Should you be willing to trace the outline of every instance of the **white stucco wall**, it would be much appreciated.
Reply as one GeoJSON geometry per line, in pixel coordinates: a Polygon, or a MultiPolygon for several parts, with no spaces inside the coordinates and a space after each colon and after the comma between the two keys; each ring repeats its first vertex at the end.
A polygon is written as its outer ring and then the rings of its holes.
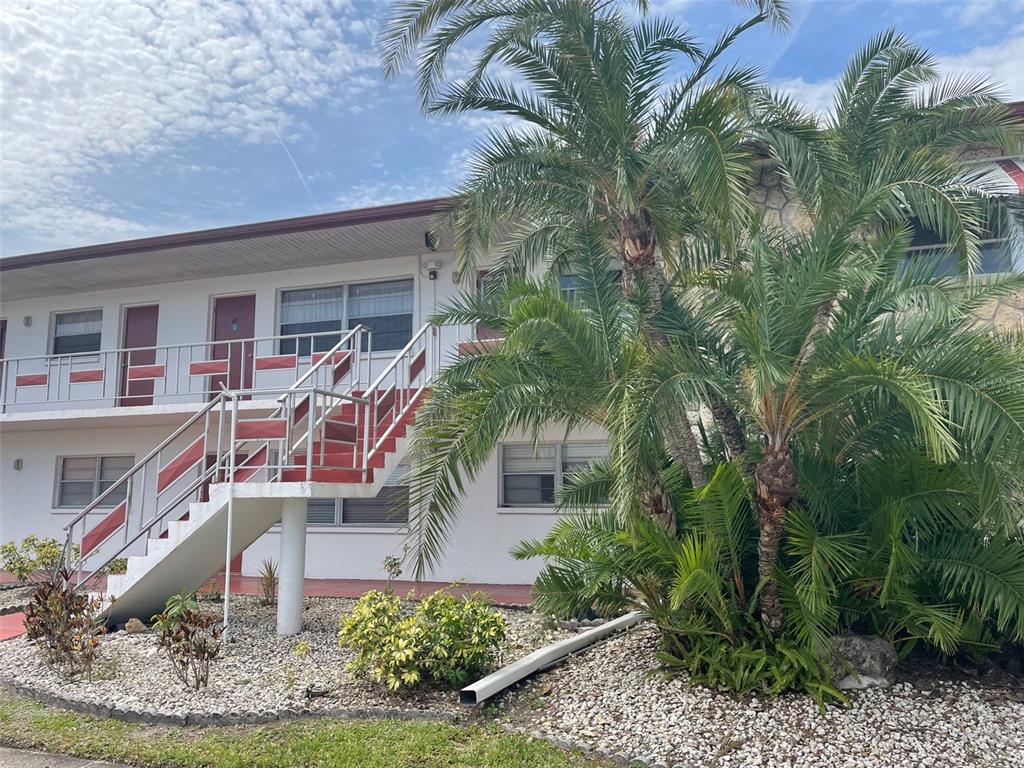
{"type": "MultiPolygon", "coordinates": [[[[432,253],[419,256],[152,286],[7,302],[0,309],[0,317],[8,318],[7,358],[47,354],[54,312],[102,307],[103,311],[102,349],[120,347],[124,308],[134,305],[159,304],[158,345],[204,341],[210,337],[213,302],[218,295],[256,294],[255,335],[276,335],[279,291],[294,288],[410,277],[415,280],[414,327],[418,327],[459,288],[453,282],[450,255],[432,253]],[[428,280],[421,263],[429,258],[444,263],[436,281],[428,280]]],[[[54,486],[58,456],[133,455],[139,459],[166,436],[188,415],[160,415],[161,425],[127,426],[121,410],[120,427],[104,426],[106,417],[86,423],[59,416],[51,417],[54,406],[40,404],[37,410],[49,412],[37,424],[13,421],[32,415],[15,407],[0,423],[0,542],[19,539],[30,533],[59,537],[74,511],[54,508],[54,486]],[[15,459],[21,459],[21,470],[14,470],[15,459]]],[[[507,509],[498,506],[499,468],[496,454],[467,492],[443,562],[429,577],[434,579],[500,583],[528,583],[536,575],[540,562],[517,563],[507,553],[521,539],[542,536],[556,518],[551,509],[507,509]]],[[[341,526],[309,529],[306,576],[316,578],[380,578],[383,558],[389,554],[401,554],[406,534],[403,528],[341,526]]],[[[256,574],[264,558],[279,559],[279,532],[274,528],[247,550],[242,562],[245,574],[256,574]]],[[[394,353],[381,353],[374,367],[383,367],[394,353]]],[[[546,437],[554,442],[564,439],[564,431],[555,429],[546,437]]],[[[458,339],[450,332],[443,341],[453,346],[458,339]]],[[[75,415],[82,416],[82,404],[73,404],[75,415]]],[[[290,383],[289,372],[283,371],[282,386],[290,383]]],[[[111,408],[110,419],[121,409],[111,408]]]]}

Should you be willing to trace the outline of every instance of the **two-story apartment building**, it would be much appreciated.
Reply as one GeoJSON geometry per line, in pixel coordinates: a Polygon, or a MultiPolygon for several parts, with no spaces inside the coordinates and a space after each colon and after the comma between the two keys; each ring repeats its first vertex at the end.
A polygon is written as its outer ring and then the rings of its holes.
{"type": "MultiPolygon", "coordinates": [[[[10,257],[0,264],[0,542],[35,534],[63,539],[70,528],[84,573],[100,567],[115,554],[132,555],[127,576],[110,580],[112,592],[142,591],[146,584],[174,582],[172,590],[197,587],[231,557],[233,568],[252,575],[267,558],[313,578],[377,578],[385,555],[401,555],[407,529],[408,493],[401,481],[409,425],[435,371],[466,349],[476,329],[426,327],[426,320],[459,290],[451,256],[430,225],[443,200],[423,201],[10,257]],[[301,556],[288,558],[289,540],[301,556]]],[[[531,582],[540,563],[514,561],[507,552],[518,541],[543,535],[555,519],[552,501],[563,474],[605,450],[600,434],[567,435],[555,425],[540,450],[511,436],[467,490],[447,552],[430,577],[506,584],[531,582]]],[[[770,223],[799,227],[800,210],[768,163],[751,192],[770,223]]],[[[1008,194],[1024,194],[1024,160],[974,151],[963,162],[984,163],[1008,194]]],[[[1001,328],[1024,326],[1024,296],[1009,296],[994,304],[982,319],[1001,328]]],[[[985,241],[982,271],[999,272],[1022,267],[1006,239],[985,241]]],[[[156,589],[123,609],[152,607],[156,589]]],[[[942,249],[922,236],[914,254],[942,249]]]]}
{"type": "MultiPolygon", "coordinates": [[[[362,394],[408,344],[413,343],[403,375],[396,390],[410,398],[428,374],[415,366],[436,368],[474,334],[472,329],[443,328],[423,347],[421,326],[457,289],[451,255],[438,249],[429,222],[441,200],[426,201],[12,257],[2,261],[2,380],[0,384],[0,540],[11,541],[32,534],[59,537],[102,492],[111,491],[78,522],[77,544],[100,551],[120,547],[156,516],[164,516],[147,533],[159,538],[218,477],[200,477],[216,459],[213,438],[218,419],[230,422],[230,406],[199,415],[223,388],[256,391],[237,404],[240,425],[252,425],[280,409],[279,399],[298,383],[298,400],[316,384],[326,391],[362,394]],[[184,431],[126,483],[113,485],[184,426],[184,431]],[[345,339],[356,328],[368,329],[360,339],[345,339]],[[330,370],[343,354],[349,362],[330,370]]],[[[399,445],[378,469],[371,497],[351,484],[364,479],[342,474],[359,468],[358,452],[366,452],[365,418],[353,412],[334,418],[307,442],[317,472],[305,477],[304,443],[284,462],[282,440],[269,446],[277,467],[290,466],[288,478],[321,483],[319,489],[302,489],[308,522],[305,570],[307,577],[378,578],[383,557],[402,552],[406,518],[395,512],[405,494],[399,445]]],[[[463,515],[434,579],[526,584],[534,576],[536,564],[513,561],[507,550],[520,539],[542,535],[553,521],[553,490],[566,468],[602,451],[601,440],[586,435],[567,441],[553,428],[552,441],[536,456],[530,446],[512,441],[501,449],[466,495],[463,515]]],[[[234,564],[247,574],[256,572],[265,558],[279,558],[280,526],[270,525],[234,564]]],[[[278,433],[270,431],[238,444],[237,461],[254,455],[278,433]]],[[[288,436],[291,446],[308,435],[298,404],[288,436]]],[[[221,429],[221,461],[226,462],[227,427],[221,429]]],[[[141,540],[127,552],[140,555],[145,549],[141,540]]],[[[388,393],[379,385],[380,409],[388,393]]],[[[373,420],[388,424],[382,410],[373,420]]]]}

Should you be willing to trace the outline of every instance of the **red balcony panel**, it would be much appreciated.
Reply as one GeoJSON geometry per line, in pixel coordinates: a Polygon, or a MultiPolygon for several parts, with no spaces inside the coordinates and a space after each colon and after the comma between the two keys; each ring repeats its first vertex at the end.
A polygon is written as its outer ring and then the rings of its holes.
{"type": "Polygon", "coordinates": [[[115,508],[85,535],[81,547],[81,555],[84,556],[88,554],[124,525],[127,511],[127,501],[123,501],[115,508]]]}
{"type": "Polygon", "coordinates": [[[426,349],[422,349],[412,360],[409,367],[409,372],[408,376],[410,383],[415,380],[420,372],[425,368],[426,362],[426,349]]]}
{"type": "Polygon", "coordinates": [[[189,368],[189,376],[206,375],[224,375],[228,373],[229,361],[227,358],[222,360],[200,361],[190,363],[189,368]]]}
{"type": "Polygon", "coordinates": [[[273,356],[256,357],[255,361],[255,370],[262,370],[295,369],[297,360],[296,355],[279,355],[273,356]]]}
{"type": "Polygon", "coordinates": [[[263,468],[267,461],[268,453],[267,447],[264,446],[241,462],[240,466],[236,468],[235,477],[236,482],[245,482],[254,476],[263,468]]]}
{"type": "Polygon", "coordinates": [[[309,413],[310,401],[309,395],[306,395],[297,402],[292,411],[292,423],[295,424],[302,420],[309,413]]]}
{"type": "MultiPolygon", "coordinates": [[[[336,365],[351,357],[351,351],[337,351],[333,353],[331,362],[336,365]]],[[[329,355],[326,354],[328,353],[321,352],[317,353],[313,353],[311,357],[311,363],[315,365],[329,355]]]]}
{"type": "Polygon", "coordinates": [[[333,376],[333,382],[336,384],[348,373],[351,368],[351,353],[345,353],[345,357],[334,365],[333,376]]]}
{"type": "Polygon", "coordinates": [[[497,338],[492,338],[488,339],[478,339],[459,343],[458,348],[458,352],[460,356],[489,353],[495,350],[503,339],[497,338]]]}
{"type": "Polygon", "coordinates": [[[237,423],[235,435],[238,440],[270,439],[281,439],[285,437],[287,432],[287,419],[280,418],[278,419],[268,419],[241,421],[237,423]]]}
{"type": "Polygon", "coordinates": [[[201,435],[159,471],[157,478],[157,493],[161,492],[190,468],[199,462],[204,457],[204,436],[201,435]]]}
{"type": "Polygon", "coordinates": [[[100,382],[103,380],[104,371],[101,369],[83,370],[71,371],[69,374],[69,383],[100,382]]]}
{"type": "Polygon", "coordinates": [[[325,432],[328,439],[343,441],[351,443],[355,442],[359,434],[359,430],[357,424],[331,420],[325,423],[325,432]]]}
{"type": "Polygon", "coordinates": [[[41,374],[26,374],[15,376],[15,385],[18,387],[33,386],[43,386],[47,384],[48,380],[48,376],[45,372],[41,374]]]}
{"type": "Polygon", "coordinates": [[[136,366],[129,366],[127,377],[130,380],[141,380],[163,378],[165,375],[165,365],[138,365],[136,366]]]}
{"type": "Polygon", "coordinates": [[[379,424],[388,416],[396,401],[397,390],[392,388],[377,400],[377,423],[379,424]]]}

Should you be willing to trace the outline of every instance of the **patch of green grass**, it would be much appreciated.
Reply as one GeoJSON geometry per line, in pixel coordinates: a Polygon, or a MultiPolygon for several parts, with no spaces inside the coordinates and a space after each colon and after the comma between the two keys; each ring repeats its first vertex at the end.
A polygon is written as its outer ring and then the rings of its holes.
{"type": "Polygon", "coordinates": [[[604,764],[560,750],[549,744],[526,739],[485,724],[466,725],[399,721],[347,721],[322,719],[255,726],[188,728],[155,727],[87,716],[49,707],[6,693],[0,693],[0,744],[97,759],[120,761],[150,768],[410,768],[593,768],[604,764]]]}

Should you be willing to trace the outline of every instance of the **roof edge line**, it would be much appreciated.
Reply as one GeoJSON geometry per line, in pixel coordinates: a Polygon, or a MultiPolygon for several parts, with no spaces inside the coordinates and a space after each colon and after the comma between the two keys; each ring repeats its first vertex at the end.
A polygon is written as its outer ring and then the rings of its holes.
{"type": "Polygon", "coordinates": [[[439,213],[452,198],[439,197],[406,202],[298,217],[171,234],[49,251],[45,251],[0,258],[0,271],[5,271],[136,253],[254,238],[391,221],[439,213]]]}

